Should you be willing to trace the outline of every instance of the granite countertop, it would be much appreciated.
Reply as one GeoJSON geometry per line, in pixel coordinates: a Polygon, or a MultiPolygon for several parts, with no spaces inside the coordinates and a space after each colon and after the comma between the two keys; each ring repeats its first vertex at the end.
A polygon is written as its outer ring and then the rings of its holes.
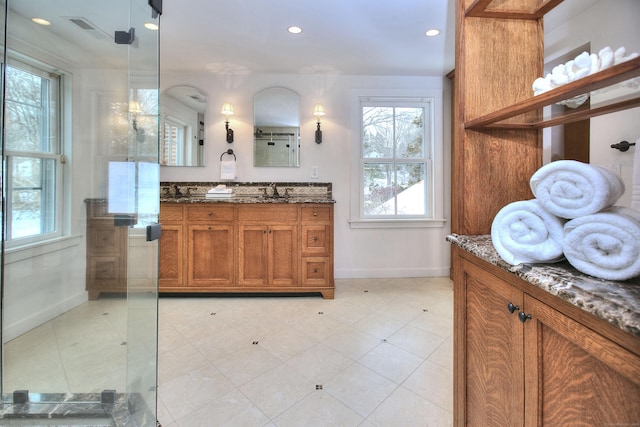
{"type": "Polygon", "coordinates": [[[331,204],[335,203],[335,200],[322,197],[301,196],[283,197],[277,198],[248,195],[234,195],[230,197],[208,198],[202,195],[191,195],[193,196],[173,197],[161,197],[159,202],[168,203],[212,203],[257,204],[289,204],[304,203],[331,204]]]}
{"type": "Polygon", "coordinates": [[[640,277],[624,281],[611,281],[599,279],[579,272],[566,261],[550,264],[526,264],[510,265],[499,256],[492,243],[489,235],[478,235],[474,236],[453,234],[446,237],[449,242],[508,272],[512,273],[531,284],[548,292],[586,311],[635,336],[640,337],[640,277]]]}

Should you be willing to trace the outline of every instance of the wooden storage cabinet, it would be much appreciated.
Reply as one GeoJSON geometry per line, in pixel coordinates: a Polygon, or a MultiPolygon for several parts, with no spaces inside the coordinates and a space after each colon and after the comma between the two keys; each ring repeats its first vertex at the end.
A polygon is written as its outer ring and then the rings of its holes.
{"type": "Polygon", "coordinates": [[[160,292],[321,292],[324,298],[334,298],[333,263],[333,205],[201,203],[161,203],[160,218],[162,233],[160,241],[160,292]]]}
{"type": "Polygon", "coordinates": [[[128,227],[115,227],[114,222],[114,216],[107,213],[107,201],[102,199],[87,199],[86,204],[87,220],[87,249],[86,288],[90,300],[96,300],[101,293],[124,293],[127,289],[127,259],[128,227]]]}
{"type": "Polygon", "coordinates": [[[579,308],[571,307],[566,310],[561,300],[555,307],[529,294],[526,289],[530,285],[480,260],[471,261],[472,254],[456,256],[455,311],[456,315],[455,338],[455,403],[456,425],[463,426],[497,425],[558,426],[632,425],[640,419],[640,347],[631,335],[627,340],[612,340],[607,332],[612,326],[604,322],[593,329],[593,319],[588,327],[584,323],[579,308]]]}

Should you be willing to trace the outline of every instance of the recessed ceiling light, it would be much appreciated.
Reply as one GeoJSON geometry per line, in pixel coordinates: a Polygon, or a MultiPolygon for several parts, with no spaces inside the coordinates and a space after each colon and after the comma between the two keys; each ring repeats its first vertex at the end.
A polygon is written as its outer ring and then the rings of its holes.
{"type": "Polygon", "coordinates": [[[50,21],[47,20],[42,18],[32,18],[32,21],[37,24],[46,26],[51,25],[50,21]]]}
{"type": "Polygon", "coordinates": [[[436,29],[430,29],[425,32],[425,35],[429,37],[433,37],[439,35],[440,33],[440,31],[436,29]]]}
{"type": "Polygon", "coordinates": [[[158,25],[154,23],[150,22],[146,22],[144,25],[144,27],[150,30],[158,30],[158,25]]]}
{"type": "Polygon", "coordinates": [[[299,34],[303,31],[301,27],[297,26],[292,26],[288,27],[287,31],[292,34],[299,34]]]}

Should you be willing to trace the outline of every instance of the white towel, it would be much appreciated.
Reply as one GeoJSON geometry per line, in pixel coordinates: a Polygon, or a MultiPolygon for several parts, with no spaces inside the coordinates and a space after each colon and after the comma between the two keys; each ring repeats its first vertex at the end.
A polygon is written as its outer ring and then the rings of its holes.
{"type": "Polygon", "coordinates": [[[640,212],[624,207],[615,206],[598,213],[577,218],[567,222],[564,227],[563,251],[569,263],[578,270],[586,274],[599,278],[609,280],[626,280],[640,275],[640,212]]]}
{"type": "Polygon", "coordinates": [[[640,211],[640,138],[635,142],[633,163],[632,182],[631,207],[636,210],[640,211]]]}
{"type": "Polygon", "coordinates": [[[220,180],[232,180],[236,179],[236,160],[225,160],[221,162],[221,171],[220,180]]]}
{"type": "Polygon", "coordinates": [[[492,242],[496,250],[502,259],[512,265],[523,263],[539,263],[556,262],[562,259],[562,234],[565,221],[549,213],[542,208],[536,199],[524,201],[519,201],[511,203],[502,208],[494,218],[491,229],[492,242]]]}
{"type": "Polygon", "coordinates": [[[544,209],[559,217],[569,219],[591,214],[614,205],[625,191],[624,183],[618,175],[604,168],[572,160],[559,160],[548,164],[537,170],[530,179],[530,185],[533,193],[544,209]]]}

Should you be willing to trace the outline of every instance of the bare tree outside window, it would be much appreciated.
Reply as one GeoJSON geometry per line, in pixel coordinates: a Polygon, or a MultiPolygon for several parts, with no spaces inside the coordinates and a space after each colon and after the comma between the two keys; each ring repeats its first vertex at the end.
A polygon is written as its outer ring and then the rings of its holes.
{"type": "Polygon", "coordinates": [[[58,112],[59,104],[59,76],[31,67],[19,68],[7,64],[6,71],[5,131],[7,168],[9,229],[9,240],[56,232],[56,184],[58,172],[59,140],[58,112]]]}

